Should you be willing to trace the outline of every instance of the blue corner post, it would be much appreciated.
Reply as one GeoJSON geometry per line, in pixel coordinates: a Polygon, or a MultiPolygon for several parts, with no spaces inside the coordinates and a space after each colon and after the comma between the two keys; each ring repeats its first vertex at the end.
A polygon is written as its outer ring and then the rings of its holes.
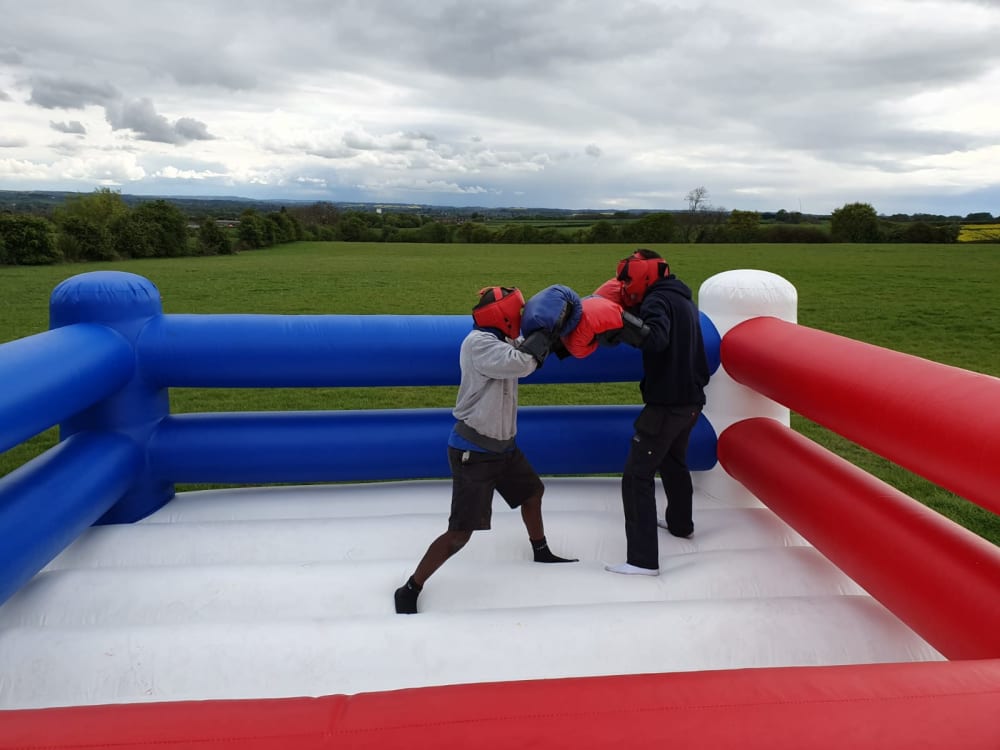
{"type": "MultiPolygon", "coordinates": [[[[134,274],[115,271],[96,271],[73,276],[56,286],[50,298],[50,329],[79,323],[98,323],[113,329],[126,339],[135,351],[140,331],[153,318],[163,314],[159,290],[150,280],[134,274]]],[[[146,383],[140,367],[136,367],[133,379],[108,398],[69,418],[60,425],[60,439],[64,440],[79,432],[92,431],[120,433],[132,439],[144,457],[152,434],[162,419],[170,413],[167,389],[146,383]]],[[[119,501],[99,519],[98,523],[126,523],[141,519],[164,505],[174,494],[173,483],[153,480],[148,465],[143,468],[134,484],[119,501]]]]}

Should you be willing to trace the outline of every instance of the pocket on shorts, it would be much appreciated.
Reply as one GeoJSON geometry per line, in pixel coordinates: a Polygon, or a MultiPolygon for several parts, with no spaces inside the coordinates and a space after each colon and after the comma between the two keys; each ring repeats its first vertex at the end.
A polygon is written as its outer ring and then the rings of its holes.
{"type": "Polygon", "coordinates": [[[468,458],[463,457],[462,464],[467,465],[493,464],[501,462],[505,460],[507,454],[490,452],[474,451],[468,451],[468,458]]]}

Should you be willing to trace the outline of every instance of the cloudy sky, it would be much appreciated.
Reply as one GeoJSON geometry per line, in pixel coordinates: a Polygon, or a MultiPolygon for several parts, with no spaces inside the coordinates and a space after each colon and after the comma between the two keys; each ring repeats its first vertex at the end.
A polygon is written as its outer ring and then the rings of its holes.
{"type": "Polygon", "coordinates": [[[882,214],[1000,212],[1000,0],[645,0],[351,0],[49,1],[0,0],[0,188],[89,191],[104,185],[128,194],[209,195],[475,206],[680,209],[692,188],[706,187],[711,204],[729,209],[828,212],[848,202],[869,202],[882,214]]]}

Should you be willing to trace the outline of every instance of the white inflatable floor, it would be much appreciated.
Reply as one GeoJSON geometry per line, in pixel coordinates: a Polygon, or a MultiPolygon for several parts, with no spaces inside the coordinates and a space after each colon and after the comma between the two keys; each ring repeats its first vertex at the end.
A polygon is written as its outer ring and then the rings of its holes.
{"type": "Polygon", "coordinates": [[[543,506],[548,540],[555,553],[581,558],[577,564],[535,565],[519,515],[496,498],[492,531],[479,533],[426,584],[418,616],[395,615],[392,598],[432,539],[444,530],[450,501],[450,482],[432,481],[184,492],[141,524],[91,528],[0,609],[0,709],[175,700],[309,696],[471,682],[757,667],[941,660],[942,656],[831,564],[765,507],[752,503],[727,504],[697,491],[694,538],[683,541],[660,531],[660,577],[620,576],[603,571],[603,563],[624,561],[625,547],[618,478],[548,478],[543,506]]]}

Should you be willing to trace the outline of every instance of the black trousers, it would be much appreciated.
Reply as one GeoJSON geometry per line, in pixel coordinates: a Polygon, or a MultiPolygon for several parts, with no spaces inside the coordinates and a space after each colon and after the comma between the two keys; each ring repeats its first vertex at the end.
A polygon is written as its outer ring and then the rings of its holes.
{"type": "Polygon", "coordinates": [[[638,567],[658,569],[658,541],[655,490],[655,479],[658,471],[667,497],[666,522],[670,532],[678,536],[687,536],[693,532],[692,506],[693,488],[686,457],[690,435],[701,412],[702,406],[664,406],[646,405],[634,423],[635,429],[622,477],[622,495],[627,545],[627,562],[638,567]]]}

